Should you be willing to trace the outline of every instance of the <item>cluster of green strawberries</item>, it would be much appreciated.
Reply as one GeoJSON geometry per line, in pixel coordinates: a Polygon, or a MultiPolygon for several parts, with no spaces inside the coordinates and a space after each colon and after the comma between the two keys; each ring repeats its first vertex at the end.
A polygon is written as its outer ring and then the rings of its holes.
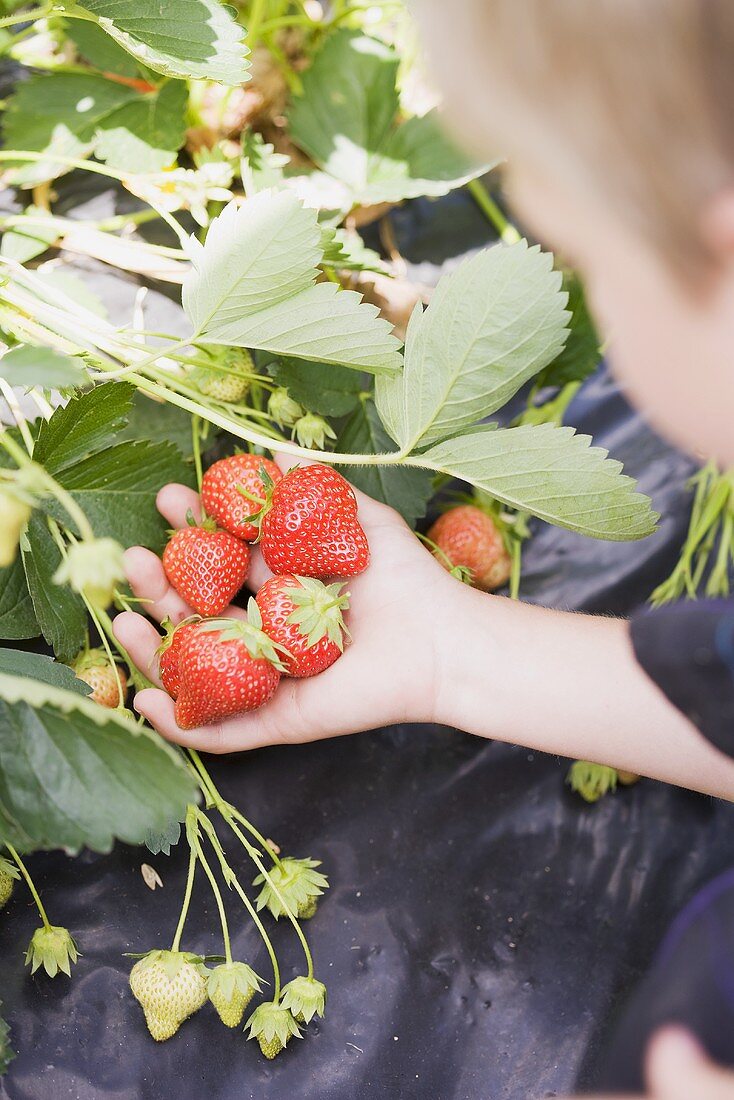
{"type": "Polygon", "coordinates": [[[201,491],[203,519],[173,533],[163,553],[163,567],[170,583],[196,614],[169,631],[160,651],[160,678],[176,705],[176,721],[185,730],[259,708],[273,697],[282,676],[305,677],[322,673],[342,655],[346,633],[343,617],[350,600],[342,579],[359,575],[369,564],[369,544],[357,517],[357,502],[351,486],[337,471],[322,464],[294,468],[284,475],[273,461],[244,452],[215,462],[203,476],[201,491]],[[221,617],[247,580],[251,559],[250,543],[257,541],[266,564],[273,575],[249,602],[246,617],[221,617]]]}

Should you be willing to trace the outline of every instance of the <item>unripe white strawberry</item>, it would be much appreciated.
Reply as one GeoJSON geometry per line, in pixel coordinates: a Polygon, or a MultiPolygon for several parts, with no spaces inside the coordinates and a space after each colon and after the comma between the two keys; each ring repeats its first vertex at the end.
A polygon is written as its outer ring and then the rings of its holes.
{"type": "Polygon", "coordinates": [[[134,965],[130,975],[130,988],[143,1009],[149,1032],[156,1041],[164,1041],[172,1037],[187,1018],[200,1009],[207,999],[207,985],[204,966],[198,956],[176,951],[155,950],[150,952],[134,965]]]}

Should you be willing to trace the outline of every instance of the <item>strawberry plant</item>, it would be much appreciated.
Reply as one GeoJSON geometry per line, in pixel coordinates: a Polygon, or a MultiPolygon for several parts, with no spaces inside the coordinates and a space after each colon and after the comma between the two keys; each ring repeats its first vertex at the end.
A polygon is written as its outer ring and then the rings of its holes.
{"type": "MultiPolygon", "coordinates": [[[[380,20],[362,0],[336,0],[331,5],[255,0],[232,9],[214,0],[170,0],[152,10],[140,0],[51,0],[36,7],[10,2],[0,18],[0,51],[28,70],[7,101],[0,161],[13,210],[0,216],[0,399],[0,639],[0,897],[9,905],[22,882],[36,901],[41,921],[27,952],[31,969],[67,975],[85,945],[49,919],[23,857],[37,849],[108,851],[117,839],[167,852],[182,833],[189,855],[189,878],[169,949],[144,952],[134,964],[130,983],[154,1038],[164,1041],[209,1000],[226,1027],[245,1025],[267,1058],[276,1057],[326,1006],[301,921],[311,918],[329,881],[312,855],[282,855],[239,810],[220,795],[198,753],[174,749],[128,709],[129,693],[152,682],[114,638],[112,617],[136,604],[125,582],[123,551],[135,544],[162,555],[169,581],[198,614],[170,628],[159,655],[161,677],[183,729],[265,704],[286,677],[318,675],[341,656],[349,597],[341,581],[367,569],[370,553],[350,483],[397,509],[415,527],[438,488],[459,478],[492,559],[462,558],[435,528],[430,547],[451,571],[487,588],[519,576],[519,546],[533,519],[601,539],[638,539],[653,532],[656,516],[617,462],[562,422],[572,394],[598,360],[598,344],[577,283],[554,268],[553,256],[519,238],[478,180],[490,166],[473,162],[442,133],[424,82],[410,24],[400,5],[384,5],[380,20]],[[436,197],[468,184],[503,241],[464,260],[440,281],[429,301],[403,278],[391,239],[390,207],[418,196],[436,197]],[[182,947],[195,875],[202,875],[216,902],[224,955],[200,957],[182,947]],[[80,255],[141,283],[131,316],[112,316],[70,265],[80,255]],[[245,1012],[265,979],[232,952],[227,909],[235,899],[262,937],[271,986],[245,1021],[245,1012]],[[157,491],[171,481],[201,489],[204,514],[179,533],[167,533],[155,505],[157,491]],[[95,221],[61,201],[85,173],[110,184],[120,211],[95,221]],[[285,917],[300,942],[306,971],[285,986],[265,921],[285,917]],[[276,576],[244,613],[227,608],[247,578],[255,538],[276,576]],[[181,290],[168,332],[147,329],[145,288],[163,282],[181,290]],[[530,389],[526,411],[500,427],[502,408],[525,387],[530,389]],[[385,256],[366,246],[359,227],[378,219],[385,256]],[[316,463],[282,475],[270,457],[275,452],[316,463]],[[13,645],[36,640],[44,653],[13,645]]],[[[10,1057],[6,1030],[0,1021],[0,1067],[10,1057]]]]}

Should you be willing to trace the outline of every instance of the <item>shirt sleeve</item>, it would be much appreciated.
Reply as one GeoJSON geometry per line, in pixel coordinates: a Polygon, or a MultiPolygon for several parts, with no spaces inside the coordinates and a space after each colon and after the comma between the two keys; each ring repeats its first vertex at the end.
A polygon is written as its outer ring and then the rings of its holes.
{"type": "Polygon", "coordinates": [[[734,600],[712,600],[681,603],[645,612],[632,619],[630,629],[636,659],[647,674],[682,713],[718,748],[730,756],[734,756],[734,600]]]}

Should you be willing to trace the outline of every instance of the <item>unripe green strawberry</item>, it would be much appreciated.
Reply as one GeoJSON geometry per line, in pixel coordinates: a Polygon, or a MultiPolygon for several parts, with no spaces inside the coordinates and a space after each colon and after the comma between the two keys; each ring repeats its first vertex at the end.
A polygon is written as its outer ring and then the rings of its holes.
{"type": "Polygon", "coordinates": [[[315,897],[310,897],[307,901],[298,903],[296,914],[299,920],[307,920],[313,918],[315,916],[317,909],[317,901],[315,897]]]}
{"type": "Polygon", "coordinates": [[[204,968],[199,957],[191,954],[176,951],[154,950],[135,963],[130,975],[130,988],[142,1007],[150,1034],[157,1041],[164,1041],[173,1036],[184,1021],[201,1008],[207,999],[207,984],[204,968]]]}
{"type": "Polygon", "coordinates": [[[258,1040],[261,1052],[267,1059],[272,1060],[284,1049],[284,1045],[278,1037],[274,1035],[271,1040],[266,1040],[263,1035],[259,1035],[258,1040]]]}
{"type": "Polygon", "coordinates": [[[321,863],[310,859],[297,859],[293,857],[285,857],[269,870],[267,877],[262,873],[253,880],[253,885],[262,887],[257,899],[257,909],[267,908],[277,920],[289,910],[301,919],[308,919],[315,914],[317,899],[328,886],[328,880],[324,874],[317,870],[321,863]]]}
{"type": "Polygon", "coordinates": [[[304,411],[300,405],[291,398],[286,388],[280,387],[271,394],[268,403],[268,411],[280,428],[291,427],[304,415],[304,411]]]}
{"type": "Polygon", "coordinates": [[[21,534],[31,514],[31,506],[5,490],[0,493],[0,567],[9,567],[15,559],[21,534]]]}
{"type": "Polygon", "coordinates": [[[191,373],[191,378],[201,393],[223,402],[233,404],[241,402],[248,393],[251,380],[249,376],[254,373],[254,365],[250,353],[244,348],[227,348],[218,361],[213,358],[213,367],[196,366],[191,373]]]}
{"type": "Polygon", "coordinates": [[[235,1028],[241,1023],[245,1009],[252,999],[255,993],[261,990],[260,980],[250,966],[240,962],[220,964],[212,970],[209,976],[207,986],[208,996],[226,1027],[235,1028]]]}
{"type": "Polygon", "coordinates": [[[616,790],[618,775],[614,768],[586,761],[574,761],[567,775],[566,781],[587,803],[595,803],[610,791],[616,790]]]}
{"type": "Polygon", "coordinates": [[[625,786],[630,786],[635,784],[639,781],[641,777],[639,774],[623,770],[618,770],[617,773],[618,779],[621,784],[625,786]]]}
{"type": "Polygon", "coordinates": [[[8,902],[13,892],[15,879],[19,878],[18,872],[14,865],[4,858],[0,856],[0,909],[2,909],[8,902]]]}
{"type": "Polygon", "coordinates": [[[308,1024],[316,1016],[324,1017],[327,991],[325,985],[313,977],[298,976],[286,985],[282,991],[282,1005],[290,1010],[298,1024],[308,1024]]]}
{"type": "Polygon", "coordinates": [[[298,419],[293,428],[296,439],[301,447],[324,450],[327,439],[336,440],[336,434],[326,420],[312,413],[308,413],[298,419]]]}
{"type": "Polygon", "coordinates": [[[114,539],[106,537],[72,544],[68,549],[67,555],[58,568],[52,579],[55,584],[69,584],[74,591],[84,595],[92,606],[104,610],[111,604],[116,586],[125,579],[123,556],[123,549],[114,539]]]}
{"type": "Polygon", "coordinates": [[[283,1005],[277,1002],[266,1002],[259,1004],[244,1026],[249,1029],[248,1039],[257,1038],[261,1051],[266,1058],[272,1060],[283,1050],[291,1037],[302,1037],[299,1028],[291,1012],[283,1005]]]}
{"type": "Polygon", "coordinates": [[[45,924],[34,932],[26,952],[25,963],[31,967],[31,973],[34,973],[42,966],[49,977],[54,978],[60,971],[70,977],[70,966],[78,961],[79,954],[77,945],[67,928],[45,924]]]}
{"type": "Polygon", "coordinates": [[[118,666],[117,675],[104,649],[92,649],[78,655],[72,666],[75,676],[93,688],[89,698],[100,705],[112,709],[120,708],[124,702],[127,689],[127,677],[124,669],[118,666]]]}

